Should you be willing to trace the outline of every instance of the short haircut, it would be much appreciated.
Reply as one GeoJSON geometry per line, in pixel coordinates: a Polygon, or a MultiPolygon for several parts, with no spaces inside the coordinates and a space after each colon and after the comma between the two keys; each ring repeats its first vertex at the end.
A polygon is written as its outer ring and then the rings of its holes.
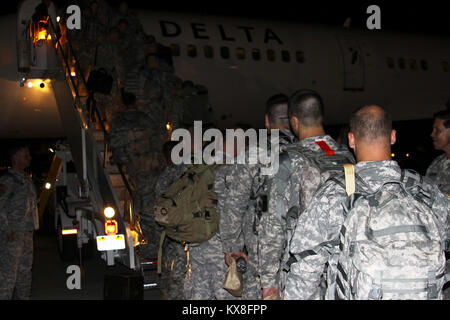
{"type": "Polygon", "coordinates": [[[443,124],[446,129],[450,128],[450,109],[448,108],[445,110],[444,110],[437,112],[433,115],[436,120],[436,118],[439,119],[444,120],[444,122],[443,124]]]}
{"type": "Polygon", "coordinates": [[[19,144],[14,144],[13,146],[9,147],[8,152],[8,157],[11,161],[15,154],[22,149],[26,148],[30,148],[29,147],[27,144],[21,143],[17,143],[19,144]]]}
{"type": "Polygon", "coordinates": [[[297,117],[301,124],[308,127],[322,125],[324,114],[324,110],[323,101],[320,95],[316,92],[312,90],[304,89],[296,92],[289,98],[288,111],[289,118],[293,117],[293,116],[297,117]]]}
{"type": "Polygon", "coordinates": [[[268,115],[269,121],[272,124],[278,125],[289,126],[288,111],[287,113],[289,97],[282,93],[271,96],[266,103],[266,114],[268,115]]]}
{"type": "Polygon", "coordinates": [[[366,105],[355,112],[350,119],[350,132],[352,132],[357,139],[362,139],[368,141],[374,141],[383,138],[390,139],[392,128],[392,120],[391,116],[387,110],[379,106],[371,105],[366,105]]]}

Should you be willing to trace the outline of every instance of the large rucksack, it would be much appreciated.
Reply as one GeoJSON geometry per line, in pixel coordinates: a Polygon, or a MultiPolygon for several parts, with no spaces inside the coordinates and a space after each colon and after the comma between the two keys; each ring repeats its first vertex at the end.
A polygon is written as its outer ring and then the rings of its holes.
{"type": "Polygon", "coordinates": [[[432,211],[433,195],[422,188],[422,177],[413,171],[403,171],[401,180],[395,181],[387,181],[377,190],[371,190],[356,174],[356,187],[350,186],[355,184],[354,171],[350,168],[343,184],[342,177],[331,178],[347,189],[347,194],[351,194],[343,205],[346,217],[340,232],[339,247],[340,252],[337,262],[335,286],[335,299],[415,299],[442,299],[442,288],[445,282],[445,253],[437,222],[432,211]]]}
{"type": "MultiPolygon", "coordinates": [[[[286,147],[284,152],[280,155],[279,164],[279,170],[275,180],[269,181],[275,186],[277,195],[284,195],[286,189],[291,176],[297,168],[293,168],[289,156],[289,152],[293,153],[297,153],[305,157],[309,162],[319,170],[320,174],[320,184],[324,183],[332,174],[343,172],[344,164],[354,164],[355,162],[354,157],[347,147],[340,145],[336,150],[332,150],[326,145],[321,144],[324,140],[320,140],[316,143],[322,148],[319,152],[304,147],[300,147],[296,144],[290,145],[286,147]]],[[[289,241],[299,215],[299,204],[297,204],[288,208],[286,219],[287,241],[289,241]]]]}
{"type": "Polygon", "coordinates": [[[211,165],[202,164],[190,166],[181,178],[172,184],[167,191],[160,196],[156,201],[156,208],[159,208],[159,213],[155,215],[155,219],[161,226],[165,227],[165,235],[177,241],[184,243],[201,243],[208,240],[214,236],[219,228],[220,217],[214,206],[208,205],[208,203],[217,203],[217,195],[214,191],[214,171],[221,165],[211,165]]]}

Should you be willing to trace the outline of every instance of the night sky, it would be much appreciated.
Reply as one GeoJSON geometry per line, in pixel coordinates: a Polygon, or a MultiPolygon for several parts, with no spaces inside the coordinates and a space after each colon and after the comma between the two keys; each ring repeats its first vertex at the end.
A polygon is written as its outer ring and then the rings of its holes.
{"type": "MultiPolygon", "coordinates": [[[[381,9],[381,16],[382,30],[444,35],[450,35],[450,13],[449,6],[443,1],[342,1],[319,1],[313,0],[307,1],[303,0],[291,1],[280,0],[274,1],[237,1],[233,0],[225,1],[182,1],[153,0],[149,1],[139,0],[129,0],[130,7],[137,9],[162,10],[166,11],[185,12],[200,14],[214,14],[269,19],[275,19],[295,21],[306,23],[315,23],[341,26],[349,16],[352,20],[352,28],[365,28],[366,22],[369,15],[365,11],[370,4],[377,4],[381,9]]],[[[0,9],[1,14],[15,12],[18,1],[14,1],[2,2],[0,9]]],[[[53,0],[61,6],[67,6],[80,1],[74,0],[53,0]]],[[[109,0],[109,4],[116,5],[121,0],[109,0]]]]}

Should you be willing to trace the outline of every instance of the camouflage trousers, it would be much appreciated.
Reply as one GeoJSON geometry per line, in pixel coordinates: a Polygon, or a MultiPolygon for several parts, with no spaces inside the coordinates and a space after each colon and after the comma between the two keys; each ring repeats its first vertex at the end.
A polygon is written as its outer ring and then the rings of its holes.
{"type": "Polygon", "coordinates": [[[15,299],[26,300],[30,299],[31,293],[32,270],[33,256],[33,231],[26,231],[22,232],[14,232],[14,240],[9,240],[7,235],[3,233],[0,236],[0,300],[6,300],[15,299]]]}
{"type": "Polygon", "coordinates": [[[157,176],[156,172],[151,172],[146,174],[135,174],[134,180],[136,187],[135,212],[139,214],[141,227],[144,236],[147,241],[147,244],[141,246],[141,253],[148,259],[155,259],[158,255],[159,245],[162,229],[156,222],[154,218],[153,207],[155,199],[154,190],[156,182],[157,176]]]}
{"type": "Polygon", "coordinates": [[[247,265],[247,271],[243,275],[243,285],[242,300],[262,300],[262,292],[260,279],[257,270],[258,265],[257,254],[257,244],[252,244],[246,245],[248,258],[247,265]]]}
{"type": "Polygon", "coordinates": [[[227,266],[224,259],[224,254],[222,251],[222,246],[219,233],[210,239],[199,245],[189,247],[188,266],[185,283],[185,298],[188,300],[236,300],[241,299],[228,293],[223,287],[227,271],[227,266]]]}
{"type": "Polygon", "coordinates": [[[161,288],[167,291],[167,296],[164,298],[171,300],[184,300],[184,282],[186,275],[186,269],[187,259],[184,245],[165,236],[163,247],[162,260],[162,271],[160,284],[161,288]]]}

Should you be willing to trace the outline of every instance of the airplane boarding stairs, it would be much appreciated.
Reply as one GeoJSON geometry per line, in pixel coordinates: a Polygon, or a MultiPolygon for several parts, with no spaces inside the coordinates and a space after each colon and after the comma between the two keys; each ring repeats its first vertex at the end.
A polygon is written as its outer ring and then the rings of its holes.
{"type": "Polygon", "coordinates": [[[130,269],[141,273],[144,277],[144,289],[157,287],[155,272],[156,268],[155,259],[147,260],[140,257],[137,245],[145,243],[139,224],[133,213],[133,191],[122,168],[110,162],[106,139],[107,132],[97,109],[89,110],[97,115],[98,121],[94,123],[86,107],[87,96],[82,92],[87,92],[86,82],[70,42],[66,35],[63,23],[57,26],[59,32],[54,32],[53,24],[50,19],[49,32],[61,66],[59,74],[52,81],[52,86],[70,150],[79,181],[81,198],[87,199],[89,216],[94,223],[97,236],[106,235],[104,226],[107,219],[102,212],[108,206],[113,207],[116,213],[114,218],[118,224],[118,234],[124,234],[125,245],[124,249],[102,251],[102,256],[108,265],[114,265],[117,260],[130,269]],[[150,276],[147,270],[153,271],[150,276]]]}

